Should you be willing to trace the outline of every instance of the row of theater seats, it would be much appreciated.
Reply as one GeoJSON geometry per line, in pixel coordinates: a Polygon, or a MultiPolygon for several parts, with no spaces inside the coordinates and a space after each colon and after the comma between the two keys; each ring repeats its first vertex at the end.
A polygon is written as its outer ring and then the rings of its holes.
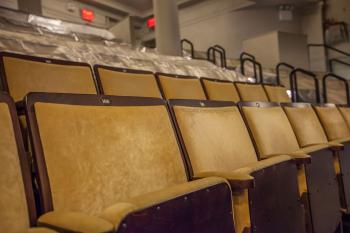
{"type": "Polygon", "coordinates": [[[138,96],[171,99],[175,96],[178,98],[187,99],[190,97],[203,100],[207,99],[239,102],[240,101],[258,101],[291,102],[285,87],[273,85],[225,81],[205,78],[199,79],[195,77],[159,73],[155,74],[151,73],[153,72],[110,67],[98,65],[94,65],[94,75],[89,64],[49,59],[8,53],[0,53],[0,72],[2,80],[2,90],[10,93],[14,100],[18,101],[22,100],[27,93],[35,91],[65,93],[94,94],[99,94],[123,96],[138,96]]]}
{"type": "MultiPolygon", "coordinates": [[[[7,54],[2,59],[2,73],[3,86],[16,102],[26,96],[21,108],[26,114],[26,119],[22,119],[22,128],[28,128],[39,199],[35,205],[29,172],[30,160],[24,149],[14,103],[7,94],[0,94],[0,130],[5,139],[0,141],[0,152],[2,164],[0,203],[0,226],[7,232],[23,232],[26,228],[37,224],[61,232],[190,232],[195,233],[240,232],[328,233],[341,232],[341,213],[349,213],[350,189],[349,168],[350,108],[331,105],[316,105],[288,103],[256,102],[242,102],[237,105],[232,101],[221,101],[222,95],[230,96],[239,84],[201,79],[207,94],[215,92],[220,94],[219,101],[206,100],[198,79],[158,77],[162,93],[169,101],[162,100],[155,78],[139,78],[134,74],[106,69],[107,73],[112,72],[127,78],[128,82],[117,82],[116,76],[105,76],[110,85],[102,85],[105,91],[118,89],[121,94],[99,95],[86,85],[86,75],[92,80],[91,71],[72,74],[79,70],[90,70],[89,66],[58,64],[50,60],[34,60],[7,54]],[[33,91],[50,92],[65,92],[65,94],[51,93],[28,93],[33,91]],[[150,79],[156,85],[148,85],[150,79]],[[86,94],[68,94],[69,92],[86,94]]],[[[96,67],[97,80],[103,83],[101,72],[96,67]]]]}

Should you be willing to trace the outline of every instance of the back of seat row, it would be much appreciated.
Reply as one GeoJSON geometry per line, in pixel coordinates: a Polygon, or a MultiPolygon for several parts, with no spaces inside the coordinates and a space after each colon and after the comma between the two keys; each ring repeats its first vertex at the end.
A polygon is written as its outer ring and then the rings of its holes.
{"type": "Polygon", "coordinates": [[[256,101],[291,102],[284,87],[258,84],[223,81],[202,78],[202,84],[197,77],[159,73],[155,76],[152,72],[148,71],[133,70],[124,68],[118,68],[96,65],[94,69],[96,76],[96,81],[89,64],[84,63],[51,59],[8,53],[0,53],[0,72],[2,80],[1,85],[3,91],[9,92],[16,102],[22,100],[27,93],[32,92],[77,93],[75,94],[94,94],[101,93],[109,95],[126,96],[136,96],[161,98],[162,96],[166,99],[194,99],[203,100],[207,99],[214,100],[225,100],[237,102],[242,101],[256,101]]]}
{"type": "Polygon", "coordinates": [[[49,92],[87,94],[97,94],[98,92],[96,87],[95,80],[90,65],[85,63],[66,61],[22,55],[2,52],[0,55],[0,72],[2,80],[2,90],[8,92],[13,97],[15,101],[19,101],[23,100],[24,96],[30,92],[49,92]]]}

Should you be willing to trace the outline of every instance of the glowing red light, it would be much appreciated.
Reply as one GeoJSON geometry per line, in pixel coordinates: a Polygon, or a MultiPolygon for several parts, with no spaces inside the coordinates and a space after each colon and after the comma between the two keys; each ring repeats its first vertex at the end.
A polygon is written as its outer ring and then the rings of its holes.
{"type": "Polygon", "coordinates": [[[147,27],[150,28],[154,28],[156,24],[155,18],[151,18],[147,20],[147,27]]]}
{"type": "Polygon", "coordinates": [[[91,22],[94,20],[95,16],[93,11],[91,10],[87,10],[89,9],[82,8],[81,11],[81,16],[83,20],[91,22]]]}

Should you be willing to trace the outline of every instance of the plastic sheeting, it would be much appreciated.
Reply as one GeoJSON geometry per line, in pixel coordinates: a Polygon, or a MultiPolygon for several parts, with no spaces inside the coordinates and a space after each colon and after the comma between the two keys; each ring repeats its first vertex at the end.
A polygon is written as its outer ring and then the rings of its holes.
{"type": "Polygon", "coordinates": [[[183,75],[221,79],[245,81],[245,77],[233,71],[223,69],[203,60],[192,60],[188,58],[159,55],[153,50],[145,48],[134,48],[130,45],[121,43],[113,40],[109,31],[82,25],[68,23],[58,20],[45,18],[27,14],[0,9],[0,50],[24,54],[89,63],[90,65],[99,64],[110,66],[146,70],[183,75]]]}

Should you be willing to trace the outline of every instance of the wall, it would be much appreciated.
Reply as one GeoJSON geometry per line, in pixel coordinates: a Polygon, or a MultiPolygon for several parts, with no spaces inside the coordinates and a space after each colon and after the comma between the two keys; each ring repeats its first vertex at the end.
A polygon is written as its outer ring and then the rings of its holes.
{"type": "Polygon", "coordinates": [[[0,6],[8,8],[17,10],[18,8],[18,1],[16,0],[0,0],[0,6]]]}
{"type": "Polygon", "coordinates": [[[252,54],[256,57],[256,59],[262,63],[263,67],[267,67],[271,68],[276,66],[280,59],[279,48],[279,42],[278,33],[277,31],[273,31],[244,41],[243,43],[243,47],[244,51],[245,51],[252,54]],[[267,50],[265,46],[260,46],[263,45],[269,45],[267,50]]]}
{"type": "MultiPolygon", "coordinates": [[[[180,25],[182,38],[186,38],[192,41],[195,45],[195,49],[201,51],[206,51],[208,47],[217,44],[219,44],[226,48],[229,58],[237,58],[243,50],[242,44],[244,40],[248,39],[267,32],[275,30],[279,30],[288,32],[301,33],[301,23],[298,16],[294,17],[294,21],[279,21],[278,16],[278,7],[253,8],[234,11],[234,6],[230,8],[226,0],[220,0],[216,1],[207,1],[180,11],[180,25]],[[211,13],[207,10],[214,7],[213,3],[225,9],[218,9],[211,13]]],[[[230,3],[235,1],[229,0],[230,3]]],[[[235,8],[239,8],[238,4],[235,8]]]]}
{"type": "Polygon", "coordinates": [[[133,34],[132,29],[131,18],[129,17],[127,17],[121,21],[117,24],[110,28],[109,31],[113,33],[116,37],[117,38],[127,43],[133,43],[133,34]]]}
{"type": "Polygon", "coordinates": [[[307,40],[306,35],[301,34],[289,33],[277,31],[273,31],[247,40],[243,42],[243,47],[245,51],[254,54],[258,61],[262,63],[263,67],[270,68],[275,68],[277,64],[281,62],[285,62],[299,68],[309,69],[309,65],[307,49],[307,40]]]}
{"type": "MultiPolygon", "coordinates": [[[[308,44],[324,44],[322,16],[322,7],[324,6],[320,3],[310,7],[304,9],[302,13],[302,32],[307,35],[308,44]]],[[[310,62],[310,66],[311,70],[316,71],[325,71],[327,70],[325,49],[322,47],[311,47],[309,51],[310,57],[309,56],[310,62]]]]}
{"type": "Polygon", "coordinates": [[[84,24],[88,24],[99,27],[106,28],[111,26],[108,17],[118,17],[108,12],[104,11],[92,6],[78,2],[70,0],[42,0],[42,11],[44,16],[65,20],[71,22],[84,24]],[[81,19],[81,14],[80,9],[83,7],[93,10],[95,14],[95,20],[91,23],[88,22],[81,19]],[[72,4],[76,8],[70,12],[67,8],[68,4],[72,4]]]}

